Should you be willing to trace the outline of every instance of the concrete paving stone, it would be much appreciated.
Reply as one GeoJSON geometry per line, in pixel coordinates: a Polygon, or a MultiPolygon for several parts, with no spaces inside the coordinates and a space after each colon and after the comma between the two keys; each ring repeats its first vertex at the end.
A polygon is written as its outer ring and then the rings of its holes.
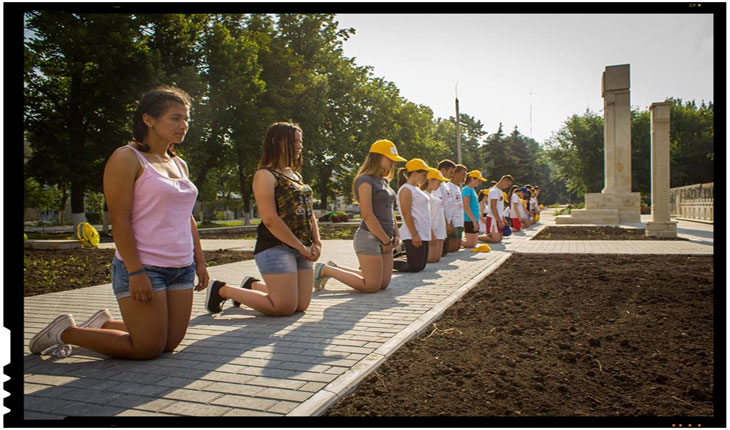
{"type": "Polygon", "coordinates": [[[188,416],[222,416],[231,410],[231,408],[211,405],[206,405],[198,403],[182,402],[176,402],[161,410],[160,412],[188,416]]]}
{"type": "Polygon", "coordinates": [[[75,388],[87,390],[100,391],[108,390],[112,387],[116,386],[120,383],[118,381],[108,380],[96,378],[85,377],[68,383],[64,386],[71,388],[75,388]]]}
{"type": "Polygon", "coordinates": [[[147,397],[131,394],[120,394],[111,404],[115,406],[123,406],[129,409],[137,409],[152,412],[158,412],[162,409],[174,403],[172,400],[147,397]]]}
{"type": "Polygon", "coordinates": [[[32,394],[32,393],[52,387],[53,386],[48,385],[29,383],[25,382],[27,383],[24,383],[24,392],[23,390],[24,395],[32,394]]]}
{"type": "Polygon", "coordinates": [[[211,372],[201,377],[208,381],[225,382],[239,384],[244,384],[251,380],[255,378],[255,376],[242,374],[235,374],[223,372],[211,372]]]}
{"type": "Polygon", "coordinates": [[[260,397],[279,400],[285,400],[289,401],[302,402],[312,396],[311,392],[300,391],[290,390],[275,388],[267,388],[262,391],[256,394],[256,397],[260,397]]]}
{"type": "Polygon", "coordinates": [[[24,412],[24,420],[59,420],[65,418],[65,415],[60,415],[44,413],[40,412],[30,411],[26,409],[24,412]]]}
{"type": "Polygon", "coordinates": [[[50,398],[38,396],[35,394],[23,396],[24,410],[27,410],[46,413],[54,413],[58,409],[69,406],[77,405],[79,403],[57,398],[50,398]]]}
{"type": "Polygon", "coordinates": [[[108,390],[123,393],[152,396],[157,396],[165,392],[169,391],[169,387],[154,385],[148,385],[140,383],[130,382],[121,382],[116,385],[109,387],[108,390]]]}
{"type": "Polygon", "coordinates": [[[234,394],[248,396],[255,396],[266,388],[245,384],[241,384],[222,382],[215,382],[201,389],[204,391],[227,394],[234,394]]]}
{"type": "Polygon", "coordinates": [[[346,372],[349,368],[350,367],[339,367],[335,366],[328,369],[324,372],[328,374],[340,375],[346,372]]]}
{"type": "Polygon", "coordinates": [[[282,416],[282,414],[272,413],[270,412],[256,411],[244,409],[233,409],[222,416],[226,417],[230,417],[251,416],[272,416],[270,417],[278,416],[282,416]]]}
{"type": "Polygon", "coordinates": [[[324,348],[324,350],[329,351],[333,351],[347,353],[369,354],[374,350],[373,348],[363,347],[353,347],[347,346],[331,345],[324,348]]]}
{"type": "Polygon", "coordinates": [[[27,382],[41,384],[50,385],[54,386],[67,384],[71,382],[76,381],[78,378],[66,376],[52,375],[35,374],[24,377],[24,381],[27,382]]]}
{"type": "Polygon", "coordinates": [[[235,408],[244,408],[250,410],[265,411],[275,406],[279,401],[249,396],[243,396],[226,394],[214,400],[211,404],[221,406],[225,406],[235,408]]]}
{"type": "Polygon", "coordinates": [[[248,384],[253,385],[257,385],[266,387],[287,389],[292,390],[296,390],[306,384],[306,382],[299,380],[291,380],[282,378],[262,377],[255,377],[248,382],[248,384]]]}
{"type": "Polygon", "coordinates": [[[107,378],[108,380],[124,382],[144,381],[145,384],[155,384],[159,381],[166,378],[166,376],[157,374],[144,374],[131,371],[126,372],[119,372],[112,375],[107,378]]]}
{"type": "Polygon", "coordinates": [[[162,397],[166,399],[190,401],[190,402],[209,403],[223,395],[221,394],[207,391],[193,390],[181,388],[163,394],[162,397]]]}
{"type": "Polygon", "coordinates": [[[174,414],[165,414],[157,412],[153,412],[144,410],[131,409],[127,409],[115,415],[119,417],[161,417],[178,416],[174,414]]]}
{"type": "MultiPolygon", "coordinates": [[[[49,398],[70,399],[69,394],[75,391],[75,389],[64,386],[46,386],[45,389],[35,391],[33,394],[35,396],[49,398]]],[[[85,397],[89,397],[88,393],[85,397]]]]}
{"type": "Polygon", "coordinates": [[[284,414],[288,413],[299,405],[301,403],[297,402],[281,401],[266,411],[268,412],[279,413],[284,414]]]}

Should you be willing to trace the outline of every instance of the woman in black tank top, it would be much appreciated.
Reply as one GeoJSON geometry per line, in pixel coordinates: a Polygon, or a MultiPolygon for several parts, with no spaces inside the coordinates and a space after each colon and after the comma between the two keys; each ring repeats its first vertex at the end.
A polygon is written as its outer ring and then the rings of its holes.
{"type": "Polygon", "coordinates": [[[218,280],[211,282],[206,303],[207,310],[213,313],[219,312],[227,299],[231,299],[235,307],[242,304],[271,316],[286,316],[306,310],[310,304],[313,286],[312,275],[312,263],[320,257],[321,249],[318,226],[313,211],[313,195],[311,187],[303,182],[300,172],[302,161],[302,130],[297,125],[289,123],[275,123],[270,126],[265,137],[262,156],[253,179],[253,190],[261,221],[254,253],[257,266],[265,282],[251,276],[245,276],[239,287],[218,280]]]}

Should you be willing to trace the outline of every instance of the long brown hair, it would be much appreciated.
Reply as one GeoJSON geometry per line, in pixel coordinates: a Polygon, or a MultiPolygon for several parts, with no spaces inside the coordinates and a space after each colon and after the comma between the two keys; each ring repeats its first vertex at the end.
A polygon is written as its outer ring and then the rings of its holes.
{"type": "Polygon", "coordinates": [[[362,175],[371,175],[386,178],[389,183],[394,175],[394,165],[390,170],[383,169],[381,165],[384,155],[377,153],[369,152],[366,158],[357,173],[353,181],[352,188],[353,197],[354,201],[359,203],[355,187],[358,178],[362,175]]]}
{"type": "MultiPolygon", "coordinates": [[[[159,86],[143,94],[133,114],[133,138],[140,151],[147,153],[150,149],[149,145],[142,143],[148,133],[149,127],[143,122],[143,114],[147,114],[155,118],[162,116],[169,108],[171,104],[177,103],[190,108],[191,104],[191,99],[187,92],[179,88],[171,86],[159,86]]],[[[173,144],[169,144],[167,152],[171,157],[176,156],[173,144]]]]}
{"type": "Polygon", "coordinates": [[[298,124],[286,122],[276,122],[269,126],[263,144],[263,151],[257,169],[290,167],[294,172],[300,172],[303,161],[303,154],[295,159],[295,135],[296,131],[303,132],[298,124]]]}

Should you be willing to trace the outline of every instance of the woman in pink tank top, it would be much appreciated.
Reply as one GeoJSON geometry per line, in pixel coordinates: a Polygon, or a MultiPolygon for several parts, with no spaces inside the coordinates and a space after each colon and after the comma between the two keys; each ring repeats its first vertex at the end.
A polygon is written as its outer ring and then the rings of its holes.
{"type": "Polygon", "coordinates": [[[143,96],[134,113],[133,124],[134,142],[117,149],[109,159],[104,171],[103,183],[117,251],[111,265],[112,285],[123,319],[113,320],[108,310],[101,310],[84,323],[77,326],[71,314],[61,315],[32,339],[29,346],[32,353],[39,353],[55,346],[54,355],[67,355],[70,351],[69,345],[77,345],[109,356],[131,359],[151,359],[176,348],[185,335],[190,319],[194,289],[200,291],[208,285],[209,278],[192,211],[199,191],[188,177],[188,166],[175,153],[172,145],[182,143],[188,128],[190,99],[187,93],[175,87],[158,87],[143,96]]]}

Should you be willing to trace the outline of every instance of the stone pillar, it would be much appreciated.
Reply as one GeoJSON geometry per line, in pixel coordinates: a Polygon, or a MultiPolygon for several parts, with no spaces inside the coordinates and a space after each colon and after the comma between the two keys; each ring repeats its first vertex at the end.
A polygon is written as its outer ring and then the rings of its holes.
{"type": "Polygon", "coordinates": [[[606,66],[602,76],[602,94],[604,101],[604,187],[601,193],[585,193],[585,209],[573,210],[571,215],[555,217],[556,224],[607,224],[640,223],[640,193],[631,191],[631,125],[629,64],[606,66]]]}
{"type": "Polygon", "coordinates": [[[664,237],[677,237],[676,226],[678,222],[670,220],[670,118],[671,104],[664,102],[659,103],[653,103],[649,106],[651,114],[651,201],[652,221],[646,223],[645,236],[664,237]]]}
{"type": "Polygon", "coordinates": [[[631,193],[631,123],[630,100],[630,67],[627,63],[623,65],[607,66],[602,76],[602,96],[604,100],[604,187],[601,193],[631,193]]]}

